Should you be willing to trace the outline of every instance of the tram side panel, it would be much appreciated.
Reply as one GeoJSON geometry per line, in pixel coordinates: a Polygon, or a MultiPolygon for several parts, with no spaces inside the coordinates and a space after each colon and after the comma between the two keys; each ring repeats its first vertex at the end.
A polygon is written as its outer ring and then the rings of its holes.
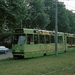
{"type": "Polygon", "coordinates": [[[42,56],[41,50],[40,49],[40,45],[38,39],[38,35],[36,34],[27,34],[27,41],[25,45],[24,55],[24,59],[25,58],[35,57],[42,56]]]}

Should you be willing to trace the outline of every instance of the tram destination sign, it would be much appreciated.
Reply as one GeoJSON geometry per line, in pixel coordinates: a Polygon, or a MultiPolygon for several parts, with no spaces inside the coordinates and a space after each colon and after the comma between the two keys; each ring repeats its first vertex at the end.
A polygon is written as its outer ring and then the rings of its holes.
{"type": "Polygon", "coordinates": [[[23,29],[15,29],[15,33],[23,33],[23,29]]]}

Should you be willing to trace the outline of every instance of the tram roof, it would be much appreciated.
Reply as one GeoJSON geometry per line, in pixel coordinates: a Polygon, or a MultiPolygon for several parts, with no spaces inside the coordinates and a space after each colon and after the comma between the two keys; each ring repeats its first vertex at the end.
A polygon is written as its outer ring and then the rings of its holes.
{"type": "MultiPolygon", "coordinates": [[[[47,35],[51,34],[55,34],[55,31],[44,30],[40,29],[31,29],[27,28],[23,28],[21,29],[17,29],[19,30],[23,30],[25,34],[26,33],[31,33],[31,34],[35,33],[36,35],[36,33],[41,34],[49,34],[47,35]]],[[[61,32],[57,32],[59,36],[60,35],[63,35],[65,33],[61,32]]],[[[18,33],[19,33],[19,32],[18,31],[18,33]]],[[[67,34],[67,33],[66,32],[66,34],[67,34]]]]}
{"type": "MultiPolygon", "coordinates": [[[[44,30],[40,29],[33,29],[23,28],[24,31],[30,31],[34,32],[35,30],[36,33],[40,33],[38,32],[45,34],[55,34],[55,31],[44,30]]],[[[59,34],[65,34],[62,32],[56,32],[59,34]]]]}

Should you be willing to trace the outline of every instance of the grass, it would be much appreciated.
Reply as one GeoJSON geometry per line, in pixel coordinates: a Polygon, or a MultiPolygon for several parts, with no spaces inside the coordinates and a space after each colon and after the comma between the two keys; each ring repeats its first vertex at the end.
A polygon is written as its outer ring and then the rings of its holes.
{"type": "Polygon", "coordinates": [[[66,52],[68,53],[59,54],[57,57],[54,55],[41,57],[28,59],[21,59],[17,60],[11,59],[4,60],[0,60],[0,75],[75,75],[75,52],[66,52]]]}

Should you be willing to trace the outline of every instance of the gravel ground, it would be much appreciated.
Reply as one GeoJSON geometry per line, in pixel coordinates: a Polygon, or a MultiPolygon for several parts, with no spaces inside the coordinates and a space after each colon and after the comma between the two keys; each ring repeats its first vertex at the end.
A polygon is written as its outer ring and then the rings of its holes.
{"type": "Polygon", "coordinates": [[[11,51],[8,51],[6,54],[2,53],[0,53],[0,60],[3,59],[12,58],[13,56],[11,51]]]}

